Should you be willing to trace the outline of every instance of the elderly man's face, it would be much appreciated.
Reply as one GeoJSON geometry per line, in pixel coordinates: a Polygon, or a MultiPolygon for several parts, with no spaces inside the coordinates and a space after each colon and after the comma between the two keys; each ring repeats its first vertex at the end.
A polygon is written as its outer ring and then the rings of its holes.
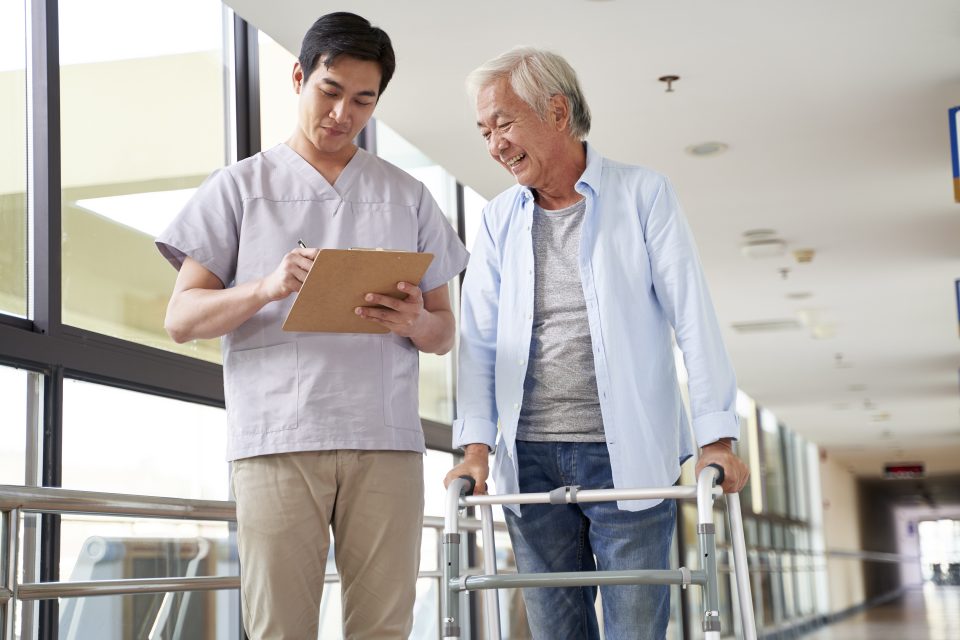
{"type": "Polygon", "coordinates": [[[519,184],[535,189],[544,188],[550,182],[551,166],[568,135],[556,122],[550,113],[545,121],[513,91],[508,80],[503,79],[481,89],[477,96],[477,125],[491,156],[514,176],[519,184]]]}

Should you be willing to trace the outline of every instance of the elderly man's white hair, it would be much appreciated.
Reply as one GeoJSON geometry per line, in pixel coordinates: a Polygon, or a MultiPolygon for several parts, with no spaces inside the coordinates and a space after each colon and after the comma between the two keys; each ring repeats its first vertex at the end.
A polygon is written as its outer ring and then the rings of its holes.
{"type": "Polygon", "coordinates": [[[530,47],[516,47],[485,63],[470,73],[466,81],[468,91],[474,100],[482,89],[504,78],[508,79],[512,90],[539,115],[542,120],[546,118],[550,98],[555,95],[565,95],[570,109],[570,133],[579,140],[585,139],[589,132],[591,120],[590,112],[575,72],[566,60],[555,53],[530,47]]]}

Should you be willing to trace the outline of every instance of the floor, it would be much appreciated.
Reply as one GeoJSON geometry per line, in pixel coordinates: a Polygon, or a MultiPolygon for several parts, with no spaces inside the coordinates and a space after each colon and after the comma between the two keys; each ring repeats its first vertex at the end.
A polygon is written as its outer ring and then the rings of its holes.
{"type": "Polygon", "coordinates": [[[906,592],[904,597],[827,626],[813,633],[803,636],[803,640],[960,640],[960,586],[927,586],[906,592]]]}

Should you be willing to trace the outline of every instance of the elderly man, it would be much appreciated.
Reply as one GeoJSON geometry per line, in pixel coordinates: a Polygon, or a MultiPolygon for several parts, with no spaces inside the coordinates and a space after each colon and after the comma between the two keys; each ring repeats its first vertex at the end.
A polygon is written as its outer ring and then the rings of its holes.
{"type": "MultiPolygon", "coordinates": [[[[671,185],[662,174],[606,159],[586,142],[591,116],[574,71],[562,57],[544,51],[519,47],[492,60],[470,74],[468,84],[476,98],[477,124],[491,157],[514,176],[518,183],[492,200],[485,209],[463,287],[458,416],[453,428],[454,445],[465,450],[465,460],[446,476],[473,475],[481,493],[488,475],[488,452],[495,448],[493,475],[499,493],[543,492],[568,484],[590,489],[670,486],[679,478],[681,463],[693,454],[688,425],[678,386],[671,341],[671,327],[683,353],[688,374],[693,430],[701,450],[697,470],[713,462],[725,469],[724,491],[739,491],[749,473],[730,447],[739,432],[735,407],[736,385],[692,238],[671,185]]],[[[676,508],[673,501],[650,500],[618,503],[508,506],[506,517],[520,572],[537,572],[668,568],[676,508]]],[[[594,587],[524,589],[533,637],[546,640],[599,638],[594,587]]],[[[669,587],[646,585],[601,587],[606,640],[664,638],[669,616],[669,587]]]]}

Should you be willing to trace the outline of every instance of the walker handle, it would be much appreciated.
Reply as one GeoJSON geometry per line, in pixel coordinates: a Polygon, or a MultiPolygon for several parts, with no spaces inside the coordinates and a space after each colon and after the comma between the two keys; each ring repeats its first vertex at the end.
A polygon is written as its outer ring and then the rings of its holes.
{"type": "Polygon", "coordinates": [[[461,495],[472,495],[475,489],[476,485],[476,479],[471,476],[467,475],[462,475],[458,477],[466,481],[467,481],[469,486],[462,491],[461,495]]]}
{"type": "Polygon", "coordinates": [[[715,486],[721,485],[725,478],[725,474],[724,470],[722,466],[716,463],[712,463],[706,466],[712,467],[716,469],[718,473],[717,477],[715,481],[715,486]]]}

